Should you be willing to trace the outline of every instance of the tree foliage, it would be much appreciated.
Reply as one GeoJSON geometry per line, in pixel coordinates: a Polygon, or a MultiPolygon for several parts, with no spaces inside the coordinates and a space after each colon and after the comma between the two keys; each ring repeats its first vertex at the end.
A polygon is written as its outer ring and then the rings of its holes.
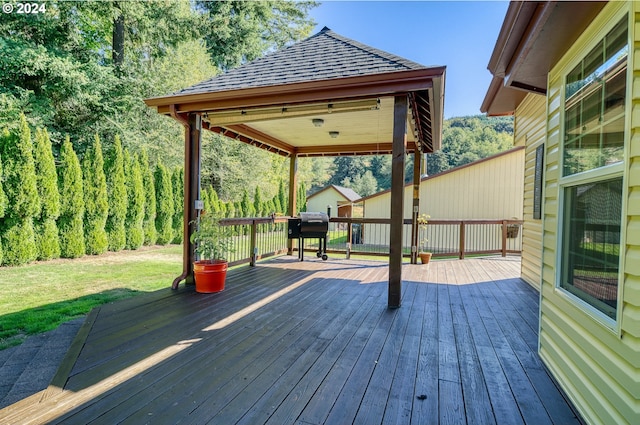
{"type": "Polygon", "coordinates": [[[107,233],[108,241],[108,249],[112,251],[119,251],[125,248],[126,244],[126,236],[125,223],[126,219],[128,202],[124,168],[124,156],[121,142],[119,136],[116,136],[112,147],[107,154],[105,164],[105,171],[107,182],[107,189],[109,208],[105,229],[107,233]]]}
{"type": "Polygon", "coordinates": [[[1,238],[3,247],[3,264],[18,265],[33,261],[37,256],[37,251],[33,226],[33,219],[40,211],[40,204],[37,189],[35,166],[33,156],[33,145],[30,129],[23,115],[17,132],[4,131],[0,146],[0,155],[3,161],[4,183],[4,189],[7,200],[7,207],[0,229],[1,238]]]}
{"type": "Polygon", "coordinates": [[[85,212],[84,216],[85,248],[87,254],[94,255],[104,253],[108,247],[108,240],[105,228],[108,215],[109,207],[106,178],[104,170],[104,160],[102,148],[99,136],[96,133],[92,147],[85,154],[82,164],[84,187],[84,194],[85,212]]]}
{"type": "Polygon", "coordinates": [[[144,233],[143,224],[145,213],[145,193],[143,185],[143,178],[138,157],[135,153],[132,157],[126,148],[124,154],[125,173],[127,190],[127,212],[125,221],[126,233],[126,245],[127,249],[135,250],[141,247],[144,241],[144,233]]]}
{"type": "Polygon", "coordinates": [[[38,171],[36,175],[37,188],[40,205],[40,214],[34,218],[34,222],[38,259],[45,260],[60,257],[60,248],[58,232],[56,221],[60,214],[60,197],[58,189],[58,180],[50,138],[46,130],[36,129],[34,155],[35,167],[38,171]]]}
{"type": "Polygon", "coordinates": [[[144,208],[143,230],[144,232],[144,245],[154,245],[158,238],[155,221],[156,219],[156,191],[153,173],[150,167],[148,156],[146,150],[143,150],[140,157],[140,167],[142,174],[144,194],[145,199],[144,208]]]}
{"type": "MultiPolygon", "coordinates": [[[[182,167],[176,167],[171,175],[172,187],[174,203],[174,210],[172,220],[172,224],[174,236],[172,243],[177,244],[181,244],[184,236],[183,220],[184,214],[183,215],[184,207],[184,175],[182,167]]],[[[214,214],[220,212],[214,209],[214,214]]],[[[218,201],[216,197],[216,208],[218,201]]]]}
{"type": "Polygon", "coordinates": [[[58,179],[59,192],[61,196],[61,202],[60,215],[57,221],[60,238],[61,257],[65,258],[76,258],[84,255],[85,251],[83,222],[84,210],[84,201],[83,180],[82,171],[78,159],[68,136],[60,149],[59,161],[60,165],[58,179]]]}
{"type": "Polygon", "coordinates": [[[156,193],[156,216],[155,223],[157,234],[157,243],[163,245],[170,243],[173,238],[173,225],[174,203],[171,176],[166,167],[160,161],[156,166],[154,174],[156,193]]]}

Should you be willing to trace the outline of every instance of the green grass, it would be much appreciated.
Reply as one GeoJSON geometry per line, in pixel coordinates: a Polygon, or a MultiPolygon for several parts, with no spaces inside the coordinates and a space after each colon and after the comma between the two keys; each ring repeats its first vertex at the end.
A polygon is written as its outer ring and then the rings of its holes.
{"type": "Polygon", "coordinates": [[[0,267],[0,349],[19,344],[28,336],[54,329],[65,322],[84,315],[96,306],[148,292],[169,287],[174,278],[182,272],[181,246],[175,246],[144,248],[136,251],[125,251],[94,256],[88,256],[73,260],[56,260],[45,262],[40,262],[18,267],[0,267]]]}

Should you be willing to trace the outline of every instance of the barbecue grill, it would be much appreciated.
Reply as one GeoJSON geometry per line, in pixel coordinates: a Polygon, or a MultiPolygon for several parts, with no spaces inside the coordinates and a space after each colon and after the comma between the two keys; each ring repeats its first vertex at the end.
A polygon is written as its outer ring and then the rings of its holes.
{"type": "Polygon", "coordinates": [[[288,239],[298,239],[299,243],[299,250],[298,254],[300,261],[303,261],[304,253],[304,239],[317,238],[319,242],[318,246],[317,257],[327,261],[326,249],[327,245],[327,236],[329,224],[329,216],[321,212],[302,212],[299,217],[290,218],[288,221],[288,239]]]}

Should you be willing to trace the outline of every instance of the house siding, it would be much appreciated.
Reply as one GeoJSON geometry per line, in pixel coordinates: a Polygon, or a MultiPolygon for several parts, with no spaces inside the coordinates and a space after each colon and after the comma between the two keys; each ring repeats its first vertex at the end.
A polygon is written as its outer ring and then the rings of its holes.
{"type": "Polygon", "coordinates": [[[640,81],[637,76],[640,71],[640,16],[638,3],[632,2],[610,2],[550,73],[547,97],[547,144],[545,162],[545,174],[541,304],[539,353],[542,359],[585,420],[588,424],[640,424],[640,138],[640,81]],[[618,308],[618,321],[612,325],[574,298],[556,287],[557,274],[560,269],[557,258],[559,220],[561,209],[559,180],[560,176],[562,104],[561,100],[563,75],[577,57],[584,55],[605,32],[607,27],[620,19],[629,11],[629,32],[631,41],[628,66],[633,69],[628,80],[626,164],[623,181],[627,184],[627,201],[622,203],[627,213],[622,223],[623,239],[626,243],[626,252],[621,248],[623,271],[620,290],[622,300],[618,308]]]}
{"type": "Polygon", "coordinates": [[[544,144],[546,124],[545,116],[546,108],[545,97],[537,94],[529,94],[516,110],[514,122],[514,137],[516,146],[525,146],[524,169],[523,226],[523,234],[521,272],[522,279],[539,291],[541,279],[542,247],[542,220],[533,218],[534,208],[534,190],[536,155],[536,150],[540,145],[544,144]]]}
{"type": "Polygon", "coordinates": [[[338,201],[349,201],[333,187],[330,187],[307,198],[307,211],[314,212],[327,212],[327,206],[331,204],[331,212],[332,216],[337,216],[338,212],[338,201]]]}
{"type": "MultiPolygon", "coordinates": [[[[524,161],[524,150],[516,149],[505,154],[461,168],[427,178],[422,181],[420,191],[420,212],[430,215],[432,219],[522,219],[522,200],[524,173],[522,165],[524,161]]],[[[364,214],[366,218],[388,218],[390,213],[390,192],[383,192],[379,195],[366,198],[364,202],[364,214]]],[[[411,218],[412,204],[412,185],[405,186],[404,199],[404,218],[411,218]]]]}

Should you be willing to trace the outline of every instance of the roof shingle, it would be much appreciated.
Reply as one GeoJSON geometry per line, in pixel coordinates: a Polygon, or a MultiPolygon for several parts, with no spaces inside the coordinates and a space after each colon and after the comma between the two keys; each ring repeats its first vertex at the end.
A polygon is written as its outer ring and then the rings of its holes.
{"type": "Polygon", "coordinates": [[[179,91],[177,95],[213,92],[314,81],[376,74],[428,68],[420,64],[363,44],[340,35],[325,27],[318,33],[302,41],[272,53],[205,81],[179,91]]]}

